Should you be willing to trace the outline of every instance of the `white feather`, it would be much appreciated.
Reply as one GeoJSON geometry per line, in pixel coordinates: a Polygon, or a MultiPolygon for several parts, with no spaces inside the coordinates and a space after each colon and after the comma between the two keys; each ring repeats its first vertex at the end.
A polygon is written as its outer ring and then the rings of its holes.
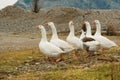
{"type": "Polygon", "coordinates": [[[50,56],[55,57],[59,56],[61,53],[64,53],[60,48],[54,45],[49,42],[48,41],[46,36],[46,32],[45,28],[41,25],[37,27],[42,30],[41,31],[42,36],[41,40],[39,44],[40,51],[46,55],[50,56]]]}
{"type": "Polygon", "coordinates": [[[52,31],[52,37],[50,41],[50,42],[63,50],[65,54],[66,53],[70,52],[75,49],[73,47],[72,45],[71,45],[67,42],[63,40],[58,37],[56,28],[53,22],[48,22],[48,25],[51,27],[52,31]]]}
{"type": "Polygon", "coordinates": [[[94,21],[97,29],[95,34],[94,37],[96,40],[100,42],[101,47],[105,49],[109,49],[113,47],[113,46],[117,46],[118,45],[114,42],[105,37],[101,35],[101,26],[99,20],[96,20],[94,21]]]}

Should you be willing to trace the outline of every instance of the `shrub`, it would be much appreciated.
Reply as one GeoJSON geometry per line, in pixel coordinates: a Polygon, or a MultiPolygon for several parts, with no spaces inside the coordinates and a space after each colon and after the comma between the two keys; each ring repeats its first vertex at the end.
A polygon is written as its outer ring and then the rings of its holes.
{"type": "Polygon", "coordinates": [[[108,25],[107,23],[107,33],[106,31],[107,35],[112,36],[113,35],[117,35],[116,27],[113,23],[109,23],[108,25]]]}

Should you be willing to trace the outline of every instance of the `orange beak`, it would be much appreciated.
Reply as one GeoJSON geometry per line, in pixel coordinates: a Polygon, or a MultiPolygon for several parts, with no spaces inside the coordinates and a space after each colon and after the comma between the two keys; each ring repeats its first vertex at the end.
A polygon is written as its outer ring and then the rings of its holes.
{"type": "Polygon", "coordinates": [[[48,22],[46,22],[45,25],[48,26],[48,22]]]}
{"type": "Polygon", "coordinates": [[[80,27],[82,27],[82,24],[79,24],[80,27]]]}
{"type": "Polygon", "coordinates": [[[87,21],[84,21],[84,25],[86,22],[87,21]]]}
{"type": "Polygon", "coordinates": [[[36,29],[39,29],[39,26],[36,26],[36,29]]]}
{"type": "Polygon", "coordinates": [[[95,20],[94,22],[93,20],[93,24],[96,24],[95,20]]]}
{"type": "Polygon", "coordinates": [[[71,24],[72,25],[74,25],[73,21],[71,24]]]}
{"type": "Polygon", "coordinates": [[[71,21],[71,25],[74,25],[73,21],[71,21]]]}

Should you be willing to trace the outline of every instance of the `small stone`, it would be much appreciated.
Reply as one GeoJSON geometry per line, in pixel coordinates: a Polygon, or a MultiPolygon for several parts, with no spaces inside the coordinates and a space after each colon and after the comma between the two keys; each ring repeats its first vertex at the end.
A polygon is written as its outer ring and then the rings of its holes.
{"type": "Polygon", "coordinates": [[[58,63],[60,67],[61,66],[66,66],[67,64],[62,61],[58,63]]]}
{"type": "Polygon", "coordinates": [[[85,67],[84,70],[88,70],[89,68],[90,67],[85,67]]]}
{"type": "Polygon", "coordinates": [[[37,62],[38,63],[34,63],[37,65],[41,64],[37,62]]]}
{"type": "Polygon", "coordinates": [[[30,59],[34,58],[32,56],[28,56],[29,60],[30,59]]]}
{"type": "Polygon", "coordinates": [[[29,63],[24,64],[27,66],[29,66],[29,63]]]}
{"type": "Polygon", "coordinates": [[[8,78],[11,79],[12,77],[13,76],[9,74],[8,78]]]}

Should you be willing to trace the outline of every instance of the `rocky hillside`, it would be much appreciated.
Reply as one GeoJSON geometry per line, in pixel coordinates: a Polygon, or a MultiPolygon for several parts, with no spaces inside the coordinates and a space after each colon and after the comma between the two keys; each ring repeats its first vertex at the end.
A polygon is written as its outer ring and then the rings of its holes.
{"type": "MultiPolygon", "coordinates": [[[[119,5],[120,7],[120,0],[40,0],[40,3],[42,3],[42,8],[48,8],[63,7],[63,6],[66,7],[73,7],[83,9],[120,9],[119,5]]],[[[33,1],[31,0],[18,0],[18,1],[15,5],[21,6],[22,7],[26,9],[29,9],[30,3],[33,1]]]]}
{"type": "MultiPolygon", "coordinates": [[[[47,10],[45,9],[42,10],[38,13],[33,13],[29,11],[24,10],[18,7],[14,7],[10,6],[0,11],[0,32],[15,32],[17,33],[22,32],[35,33],[38,31],[35,28],[35,26],[39,24],[43,24],[49,21],[53,21],[55,24],[58,30],[58,32],[65,31],[63,32],[69,31],[68,24],[69,21],[72,20],[75,22],[75,28],[78,32],[80,29],[80,23],[81,23],[86,20],[90,22],[92,26],[92,24],[93,20],[97,19],[101,21],[102,27],[106,28],[108,23],[112,23],[114,24],[116,28],[118,28],[120,24],[120,11],[118,10],[83,10],[72,8],[55,8],[47,10]]],[[[45,28],[49,31],[51,30],[47,27],[45,28]]]]}

